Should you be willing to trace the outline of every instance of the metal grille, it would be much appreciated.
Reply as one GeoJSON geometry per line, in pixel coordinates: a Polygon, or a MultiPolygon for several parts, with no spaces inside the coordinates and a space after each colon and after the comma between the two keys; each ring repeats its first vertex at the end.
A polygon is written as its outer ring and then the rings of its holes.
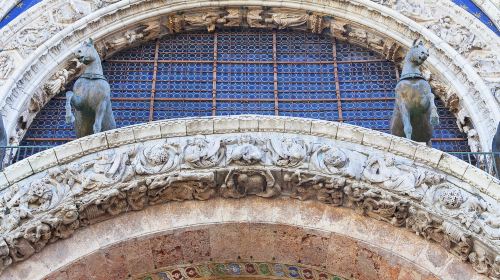
{"type": "MultiPolygon", "coordinates": [[[[256,114],[304,117],[344,122],[389,133],[389,125],[394,103],[394,90],[397,80],[398,70],[393,63],[364,48],[323,36],[304,32],[240,29],[220,31],[213,33],[188,33],[169,36],[117,54],[103,63],[105,73],[111,85],[113,108],[118,127],[162,119],[197,116],[249,114],[256,114]]],[[[64,95],[51,100],[36,118],[28,131],[22,145],[57,145],[75,138],[72,126],[64,124],[64,95]]],[[[441,122],[434,132],[433,146],[444,151],[463,152],[469,151],[465,135],[459,131],[454,116],[436,99],[441,122]]]]}

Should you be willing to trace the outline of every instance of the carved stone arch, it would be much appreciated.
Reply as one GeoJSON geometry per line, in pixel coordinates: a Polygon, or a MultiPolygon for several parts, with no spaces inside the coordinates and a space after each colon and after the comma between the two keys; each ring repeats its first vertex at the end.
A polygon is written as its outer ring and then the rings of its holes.
{"type": "Polygon", "coordinates": [[[188,201],[159,205],[140,212],[130,212],[110,220],[95,224],[75,233],[71,238],[52,244],[30,259],[6,270],[2,276],[8,279],[89,279],[93,276],[109,279],[162,279],[162,273],[170,277],[176,269],[187,279],[188,267],[194,267],[198,277],[251,277],[267,279],[271,277],[292,278],[294,271],[301,276],[310,269],[313,279],[405,279],[487,279],[438,245],[426,242],[415,234],[360,215],[349,209],[337,208],[309,201],[299,201],[288,198],[269,200],[254,197],[243,200],[230,200],[188,201]],[[255,272],[244,269],[250,264],[254,266],[255,272]],[[321,272],[329,276],[320,278],[321,272]]]}
{"type": "MultiPolygon", "coordinates": [[[[155,21],[169,22],[169,16],[183,11],[196,13],[202,9],[218,7],[242,7],[242,3],[235,0],[229,0],[222,2],[172,2],[166,5],[161,1],[102,1],[103,7],[94,4],[83,5],[93,12],[74,18],[79,19],[69,24],[58,24],[52,18],[49,25],[43,27],[55,36],[41,40],[45,43],[35,46],[23,44],[27,59],[20,62],[21,66],[11,72],[3,87],[4,114],[8,125],[7,129],[13,143],[19,142],[34,116],[58,88],[51,83],[64,85],[72,71],[67,65],[72,51],[84,37],[93,37],[98,41],[102,41],[109,35],[134,25],[139,22],[155,21]]],[[[325,15],[338,22],[343,22],[359,28],[366,38],[358,40],[374,49],[369,36],[379,37],[383,42],[394,42],[395,46],[409,47],[415,38],[421,37],[430,49],[430,55],[427,66],[434,77],[434,86],[439,89],[438,93],[449,106],[457,106],[454,110],[463,126],[473,126],[477,130],[482,150],[489,150],[496,123],[500,118],[500,111],[493,95],[485,80],[479,76],[477,71],[456,46],[455,42],[450,43],[440,39],[436,33],[398,12],[396,7],[387,7],[368,1],[310,1],[309,2],[281,1],[268,1],[252,2],[252,5],[269,7],[273,9],[286,9],[314,15],[325,15]]],[[[484,51],[495,55],[499,38],[469,15],[457,12],[469,26],[484,47],[484,51]]],[[[3,38],[8,38],[13,42],[2,41],[2,45],[10,44],[5,50],[23,52],[19,47],[19,36],[29,31],[31,27],[26,24],[26,19],[20,18],[9,24],[9,28],[2,29],[3,38]]],[[[438,1],[442,11],[447,11],[444,7],[448,7],[454,11],[458,7],[438,1]]],[[[49,5],[43,1],[46,8],[56,10],[63,7],[59,4],[49,5]]],[[[458,15],[449,15],[453,21],[458,22],[458,15]]],[[[223,20],[224,15],[217,15],[219,20],[223,20]]]]}
{"type": "MultiPolygon", "coordinates": [[[[108,227],[114,223],[100,223],[109,219],[127,221],[131,216],[152,215],[181,226],[244,220],[254,211],[257,218],[249,222],[285,224],[299,223],[300,227],[330,230],[337,222],[322,211],[306,218],[301,214],[318,208],[345,208],[381,222],[381,227],[395,227],[419,236],[424,243],[438,244],[454,256],[448,264],[470,272],[472,268],[479,273],[495,278],[499,276],[500,243],[499,218],[500,182],[482,171],[445,153],[401,138],[346,124],[297,118],[252,116],[236,117],[197,118],[162,121],[123,128],[82,138],[40,153],[7,167],[0,175],[0,235],[0,263],[7,273],[25,276],[30,267],[41,270],[41,274],[83,256],[77,252],[64,261],[44,265],[45,254],[62,252],[55,247],[70,244],[74,233],[81,238],[100,226],[108,227]],[[199,208],[181,214],[184,208],[176,203],[191,200],[193,206],[215,200],[222,204],[234,204],[230,213],[223,210],[212,215],[199,208]],[[275,209],[277,216],[269,216],[259,209],[275,204],[277,199],[284,199],[285,203],[309,203],[298,211],[293,208],[275,209]],[[248,199],[258,196],[262,198],[255,207],[243,208],[248,199]],[[61,243],[65,238],[70,243],[61,243]],[[468,264],[459,264],[458,259],[468,264]]],[[[150,225],[125,225],[103,230],[117,233],[118,239],[112,242],[120,242],[133,231],[150,230],[154,223],[146,222],[150,225]]],[[[357,238],[349,225],[360,216],[353,215],[342,234],[357,238]]],[[[416,264],[436,273],[451,273],[452,268],[436,271],[417,260],[416,264]]],[[[371,233],[364,232],[359,239],[370,240],[371,233]]],[[[83,251],[91,254],[98,247],[89,247],[83,251]]]]}

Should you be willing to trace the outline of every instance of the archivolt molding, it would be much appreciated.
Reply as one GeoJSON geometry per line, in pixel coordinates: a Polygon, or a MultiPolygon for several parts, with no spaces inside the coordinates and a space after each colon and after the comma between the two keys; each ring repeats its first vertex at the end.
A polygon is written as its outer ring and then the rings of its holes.
{"type": "Polygon", "coordinates": [[[124,212],[144,209],[148,206],[172,201],[207,200],[216,197],[239,199],[254,195],[270,199],[283,196],[355,209],[370,217],[400,227],[404,227],[428,240],[435,241],[464,261],[470,262],[476,271],[498,279],[500,268],[500,182],[482,171],[444,153],[410,141],[350,125],[303,119],[272,117],[242,116],[230,117],[172,120],[134,126],[89,136],[46,151],[10,166],[2,174],[5,187],[0,196],[0,258],[2,267],[21,261],[42,250],[48,243],[67,238],[80,228],[112,217],[124,212]]]}
{"type": "Polygon", "coordinates": [[[496,27],[500,29],[500,1],[496,0],[491,1],[489,0],[472,0],[492,21],[495,25],[496,27]]]}
{"type": "Polygon", "coordinates": [[[233,0],[213,2],[185,1],[124,1],[80,0],[71,2],[45,1],[30,9],[30,16],[18,18],[1,30],[0,44],[5,50],[3,55],[16,62],[2,69],[1,74],[5,72],[2,86],[4,108],[2,112],[6,116],[11,143],[18,143],[35,115],[50,98],[65,87],[64,85],[75,71],[70,60],[72,51],[83,38],[92,37],[104,47],[118,50],[135,43],[171,32],[176,32],[176,20],[183,16],[182,21],[194,28],[205,28],[209,31],[217,26],[231,25],[237,22],[238,7],[270,7],[272,11],[247,15],[246,21],[252,21],[258,27],[295,27],[300,24],[300,17],[307,17],[307,28],[312,32],[329,27],[334,35],[385,53],[388,58],[396,60],[398,51],[411,45],[414,39],[421,37],[429,48],[431,55],[426,66],[429,70],[435,91],[457,115],[461,127],[468,131],[475,129],[470,134],[473,143],[479,134],[481,145],[474,145],[488,151],[496,123],[500,118],[500,109],[492,93],[498,92],[498,37],[478,20],[448,1],[433,1],[423,8],[419,1],[406,0],[398,1],[382,1],[385,6],[369,1],[330,1],[310,0],[306,3],[302,1],[262,1],[244,2],[233,0]],[[196,12],[214,6],[225,7],[210,16],[200,19],[196,12]],[[315,17],[324,21],[320,25],[310,26],[315,17]],[[146,37],[140,29],[150,31],[146,37]],[[273,10],[280,14],[273,19],[273,10]],[[299,20],[291,25],[285,22],[299,20]],[[191,20],[185,18],[190,13],[191,20]]]}

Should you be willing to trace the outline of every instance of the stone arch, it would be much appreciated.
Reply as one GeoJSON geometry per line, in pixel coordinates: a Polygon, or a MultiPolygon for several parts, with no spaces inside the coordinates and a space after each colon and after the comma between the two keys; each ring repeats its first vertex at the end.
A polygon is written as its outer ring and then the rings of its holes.
{"type": "MultiPolygon", "coordinates": [[[[309,202],[299,211],[283,210],[281,223],[286,224],[300,218],[297,213],[318,207],[343,207],[357,211],[370,218],[424,237],[424,243],[438,244],[480,273],[498,278],[498,208],[500,182],[482,171],[440,151],[407,140],[347,124],[295,118],[250,116],[168,120],[133,126],[85,137],[43,152],[7,167],[0,175],[0,185],[4,186],[2,193],[0,257],[4,269],[15,263],[7,270],[23,273],[25,264],[35,266],[46,249],[71,239],[71,234],[107,224],[98,222],[110,219],[128,220],[128,215],[157,214],[154,205],[175,201],[194,200],[193,205],[226,197],[238,212],[253,195],[265,198],[260,207],[249,207],[259,215],[267,215],[259,209],[280,199],[309,202]],[[133,214],[118,215],[132,210],[138,211],[133,214]]],[[[249,212],[225,213],[213,216],[199,209],[188,212],[191,218],[185,221],[168,215],[163,217],[177,223],[197,224],[197,217],[209,215],[205,223],[247,218],[249,212]]],[[[308,223],[318,224],[329,230],[335,223],[320,220],[332,218],[318,213],[304,220],[308,223]]],[[[134,227],[113,227],[125,238],[134,227]]]]}
{"type": "MultiPolygon", "coordinates": [[[[454,107],[461,124],[471,129],[472,124],[477,131],[482,150],[489,150],[495,124],[500,117],[497,103],[485,81],[467,59],[456,48],[456,42],[446,42],[420,24],[385,6],[379,5],[369,1],[329,2],[311,1],[307,3],[263,1],[252,3],[253,6],[264,6],[273,9],[285,8],[334,18],[334,22],[341,22],[338,33],[347,33],[342,28],[349,24],[358,29],[362,37],[352,36],[354,40],[371,48],[380,48],[392,59],[396,49],[408,47],[415,38],[422,37],[432,52],[427,65],[435,80],[434,85],[435,89],[448,105],[454,107]],[[373,46],[376,41],[389,43],[389,45],[373,46]]],[[[89,4],[89,11],[88,15],[70,24],[62,25],[52,24],[48,29],[57,36],[47,39],[41,46],[23,45],[29,56],[22,66],[11,73],[4,86],[5,93],[3,113],[7,116],[8,130],[13,143],[18,143],[35,115],[48,99],[62,89],[74,67],[67,64],[72,51],[83,37],[93,37],[102,42],[110,35],[131,27],[139,22],[152,21],[169,22],[170,16],[187,11],[194,12],[211,7],[241,7],[242,3],[237,1],[213,2],[173,2],[165,6],[163,2],[137,1],[131,3],[127,1],[104,1],[108,6],[98,9],[89,4]]],[[[461,20],[467,21],[474,30],[481,30],[477,36],[484,46],[486,52],[494,52],[498,37],[467,14],[459,16],[461,20]]],[[[15,48],[20,39],[15,37],[30,31],[32,27],[23,25],[26,19],[19,18],[10,24],[10,30],[3,28],[5,38],[12,38],[11,48],[15,48]]],[[[54,4],[54,12],[65,7],[54,4]]],[[[438,3],[442,5],[455,9],[452,4],[438,3]]],[[[452,18],[456,23],[459,18],[452,18]]],[[[471,137],[476,133],[470,133],[471,137]]]]}
{"type": "MultiPolygon", "coordinates": [[[[288,198],[269,200],[254,197],[243,200],[228,200],[190,201],[159,205],[140,212],[130,212],[114,219],[90,226],[78,232],[71,238],[49,245],[38,255],[5,271],[3,276],[9,279],[86,279],[97,275],[103,279],[145,279],[149,276],[159,279],[158,272],[171,272],[189,266],[203,264],[212,269],[212,276],[237,277],[241,275],[248,277],[250,273],[231,273],[228,268],[226,273],[216,270],[216,264],[256,264],[269,264],[269,269],[274,275],[267,275],[259,271],[254,277],[279,276],[272,264],[283,264],[283,272],[287,277],[290,272],[284,264],[301,269],[298,274],[309,268],[317,280],[320,272],[325,273],[332,279],[334,275],[349,279],[421,279],[485,279],[470,267],[436,244],[429,244],[414,234],[341,208],[334,208],[308,201],[302,202],[288,198]]],[[[199,268],[197,274],[204,273],[199,268]]]]}

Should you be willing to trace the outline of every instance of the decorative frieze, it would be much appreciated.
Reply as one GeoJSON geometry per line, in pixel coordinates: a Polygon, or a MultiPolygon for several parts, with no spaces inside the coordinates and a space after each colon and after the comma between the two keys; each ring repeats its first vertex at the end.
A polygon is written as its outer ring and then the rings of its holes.
{"type": "Polygon", "coordinates": [[[287,196],[301,200],[314,200],[334,206],[351,208],[373,218],[401,227],[405,227],[426,239],[435,241],[464,261],[470,261],[478,272],[493,276],[498,268],[495,262],[500,252],[500,222],[498,202],[459,179],[438,169],[427,167],[410,159],[357,144],[305,134],[270,132],[228,132],[228,134],[209,134],[202,136],[188,136],[151,140],[139,143],[131,142],[78,158],[28,177],[11,185],[0,194],[0,256],[4,268],[15,262],[23,260],[43,249],[46,244],[68,237],[81,226],[89,225],[128,211],[140,210],[150,205],[174,201],[203,200],[219,197],[238,199],[253,195],[269,198],[287,196]]]}

